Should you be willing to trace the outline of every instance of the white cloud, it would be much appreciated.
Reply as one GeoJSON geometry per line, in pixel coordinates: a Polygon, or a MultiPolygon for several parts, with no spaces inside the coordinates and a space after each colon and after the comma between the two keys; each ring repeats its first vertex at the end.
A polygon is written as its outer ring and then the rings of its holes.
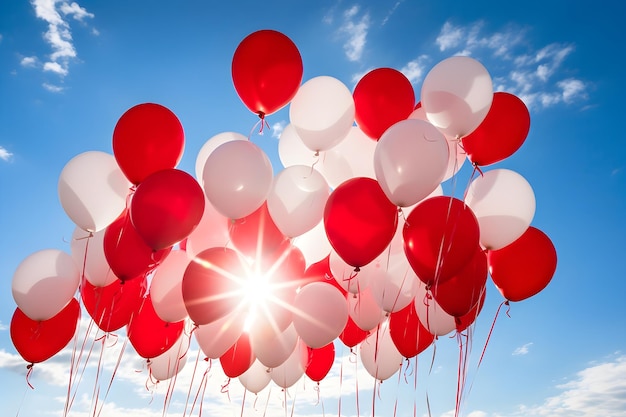
{"type": "Polygon", "coordinates": [[[38,62],[38,58],[34,56],[28,56],[30,57],[25,57],[20,61],[20,65],[24,67],[34,67],[36,66],[38,62]]]}
{"type": "Polygon", "coordinates": [[[524,345],[517,348],[513,351],[512,355],[517,356],[521,355],[525,355],[529,353],[529,348],[534,344],[531,342],[524,344],[524,345]]]}
{"type": "Polygon", "coordinates": [[[370,24],[370,18],[368,13],[364,13],[359,19],[359,14],[360,10],[358,6],[353,6],[352,8],[348,9],[344,12],[344,19],[342,27],[339,29],[340,33],[345,34],[348,38],[344,45],[344,50],[348,59],[351,61],[358,61],[361,57],[366,44],[366,40],[370,24]]]}
{"type": "MultiPolygon", "coordinates": [[[[10,161],[13,156],[14,155],[2,146],[0,146],[0,159],[4,161],[10,161]]],[[[1,323],[0,324],[0,330],[6,330],[7,326],[1,323]]]]}
{"type": "Polygon", "coordinates": [[[42,85],[44,88],[45,89],[50,92],[57,93],[61,92],[65,89],[63,87],[47,83],[43,83],[42,85]]]}
{"type": "MultiPolygon", "coordinates": [[[[44,39],[52,49],[52,53],[49,56],[49,60],[44,63],[43,70],[52,72],[61,77],[66,76],[69,72],[70,61],[78,56],[73,41],[70,25],[66,18],[70,17],[77,21],[82,22],[87,18],[92,18],[95,16],[75,2],[69,3],[67,1],[51,0],[31,0],[31,3],[35,10],[36,16],[47,23],[48,27],[46,31],[43,35],[44,39]]],[[[24,59],[21,64],[24,65],[24,59]]]]}
{"type": "Polygon", "coordinates": [[[274,123],[273,123],[271,127],[272,137],[277,138],[279,138],[286,125],[286,122],[282,121],[274,123]]]}
{"type": "Polygon", "coordinates": [[[590,417],[601,416],[626,417],[626,356],[621,356],[609,361],[590,366],[578,372],[573,380],[557,386],[562,392],[558,395],[549,398],[540,406],[524,408],[520,414],[529,417],[540,416],[561,417],[569,416],[590,417]]]}
{"type": "Polygon", "coordinates": [[[385,17],[383,19],[381,23],[381,26],[384,26],[395,12],[404,0],[398,0],[392,7],[385,17]]]}
{"type": "Polygon", "coordinates": [[[439,47],[440,51],[445,51],[449,49],[458,47],[461,43],[464,37],[464,31],[459,27],[454,27],[450,22],[446,22],[442,28],[439,35],[436,39],[436,42],[439,47]]]}
{"type": "Polygon", "coordinates": [[[400,70],[409,80],[412,84],[416,84],[421,82],[427,70],[426,63],[429,62],[429,57],[426,55],[422,55],[417,58],[409,62],[402,68],[400,70]]]}

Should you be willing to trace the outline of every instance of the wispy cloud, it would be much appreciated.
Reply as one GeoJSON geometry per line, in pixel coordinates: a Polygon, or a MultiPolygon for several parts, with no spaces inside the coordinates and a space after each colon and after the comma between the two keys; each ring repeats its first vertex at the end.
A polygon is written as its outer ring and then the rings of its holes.
{"type": "Polygon", "coordinates": [[[344,44],[344,50],[347,58],[351,61],[356,61],[360,60],[367,41],[367,35],[371,23],[369,13],[361,13],[359,6],[356,5],[344,11],[343,16],[343,23],[339,30],[339,32],[347,38],[344,44]]]}
{"type": "Polygon", "coordinates": [[[448,55],[460,55],[473,56],[482,61],[488,62],[487,66],[492,72],[495,91],[506,91],[518,95],[529,108],[537,109],[550,107],[559,104],[573,104],[586,101],[588,97],[589,84],[580,79],[562,75],[570,72],[563,67],[566,60],[576,49],[572,44],[551,43],[537,48],[529,44],[526,35],[530,29],[511,25],[499,31],[489,33],[484,22],[480,21],[464,26],[447,21],[442,27],[435,43],[439,52],[448,55]]]}
{"type": "Polygon", "coordinates": [[[515,349],[512,354],[514,356],[525,355],[529,353],[530,346],[534,345],[533,344],[532,342],[528,343],[527,343],[515,349]]]}
{"type": "Polygon", "coordinates": [[[402,3],[405,1],[403,0],[398,0],[392,7],[387,14],[383,19],[381,23],[381,26],[384,26],[402,3]]]}
{"type": "Polygon", "coordinates": [[[410,80],[412,84],[416,84],[422,81],[426,73],[428,68],[427,66],[431,59],[426,55],[422,55],[409,62],[403,67],[399,70],[410,80]]]}
{"type": "MultiPolygon", "coordinates": [[[[0,159],[7,162],[11,160],[13,156],[13,154],[7,150],[7,149],[2,146],[0,146],[0,159]]],[[[2,326],[1,322],[0,325],[1,326],[2,326]]]]}
{"type": "Polygon", "coordinates": [[[24,67],[34,67],[38,65],[38,58],[35,56],[30,56],[28,57],[23,57],[20,62],[20,65],[24,67]]]}
{"type": "MultiPolygon", "coordinates": [[[[49,72],[58,76],[62,79],[69,74],[70,62],[78,57],[73,41],[70,23],[70,19],[83,23],[87,18],[91,19],[95,16],[75,2],[71,2],[55,0],[31,0],[36,16],[47,23],[47,30],[44,32],[43,37],[47,44],[51,47],[52,51],[47,57],[41,66],[44,72],[49,72]]],[[[35,57],[26,57],[21,60],[22,66],[36,66],[40,61],[35,57]]],[[[43,85],[48,91],[59,92],[64,89],[59,86],[54,86],[54,88],[48,88],[52,85],[48,84],[43,85]]]]}

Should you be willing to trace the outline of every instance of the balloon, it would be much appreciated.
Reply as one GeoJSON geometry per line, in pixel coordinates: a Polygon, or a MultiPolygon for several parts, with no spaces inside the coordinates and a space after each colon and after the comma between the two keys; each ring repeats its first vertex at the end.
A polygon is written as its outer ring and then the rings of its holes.
{"type": "Polygon", "coordinates": [[[269,256],[276,252],[281,245],[288,240],[277,226],[270,215],[267,202],[263,202],[260,207],[245,217],[235,220],[231,220],[228,232],[233,246],[238,250],[251,259],[258,259],[262,257],[269,256]]]}
{"type": "Polygon", "coordinates": [[[461,271],[451,278],[443,282],[435,284],[431,289],[433,297],[441,308],[447,313],[455,317],[460,317],[468,313],[479,301],[484,292],[488,274],[486,253],[483,250],[477,249],[475,254],[471,260],[461,271]]]}
{"type": "Polygon", "coordinates": [[[420,285],[414,301],[416,311],[421,324],[431,333],[436,336],[443,336],[449,334],[457,328],[457,318],[445,312],[432,296],[432,292],[424,285],[420,285]]]}
{"type": "Polygon", "coordinates": [[[220,358],[220,363],[224,372],[228,377],[233,378],[237,377],[247,371],[255,360],[255,357],[250,344],[249,335],[246,333],[242,333],[236,343],[225,352],[220,358]]]}
{"type": "Polygon", "coordinates": [[[71,159],[64,167],[59,177],[58,186],[58,193],[61,204],[68,217],[79,227],[85,231],[96,232],[103,229],[109,224],[124,210],[128,193],[131,185],[120,169],[113,155],[104,152],[90,151],[78,155],[71,159]]]}
{"type": "Polygon", "coordinates": [[[344,292],[348,292],[352,294],[356,294],[364,290],[370,283],[366,280],[370,277],[367,274],[363,273],[363,268],[356,272],[354,267],[348,264],[333,250],[329,255],[329,260],[330,276],[334,279],[336,283],[344,292]]]}
{"type": "Polygon", "coordinates": [[[522,235],[512,243],[498,250],[489,250],[487,254],[489,269],[493,282],[503,296],[510,301],[521,301],[535,295],[541,291],[549,284],[556,270],[557,262],[557,254],[553,243],[545,233],[531,225],[522,235]]]}
{"type": "Polygon", "coordinates": [[[158,356],[151,358],[148,362],[148,366],[152,379],[159,381],[165,381],[177,375],[184,367],[187,361],[188,352],[190,341],[190,337],[186,335],[182,335],[173,346],[158,356]]]}
{"type": "Polygon", "coordinates": [[[348,318],[348,308],[346,300],[340,291],[333,287],[320,282],[315,282],[308,284],[301,288],[294,301],[294,310],[293,323],[296,330],[304,343],[311,348],[320,348],[332,342],[343,330],[348,318]]]}
{"type": "Polygon", "coordinates": [[[58,313],[71,301],[79,287],[80,279],[80,273],[71,255],[56,249],[45,249],[33,253],[21,261],[14,273],[12,280],[12,294],[17,306],[26,316],[35,321],[41,321],[50,319],[58,313]]]}
{"type": "Polygon", "coordinates": [[[353,125],[355,113],[355,104],[350,90],[338,79],[328,76],[317,76],[304,83],[293,98],[290,105],[289,114],[290,121],[297,131],[298,135],[306,146],[314,152],[324,151],[332,148],[344,139],[353,125]]]}
{"type": "Polygon", "coordinates": [[[303,70],[302,58],[296,46],[288,37],[281,33],[273,30],[260,30],[250,34],[243,39],[236,49],[232,61],[232,78],[237,94],[248,109],[262,117],[274,113],[287,105],[297,92],[302,80],[303,70]]]}
{"type": "Polygon", "coordinates": [[[185,250],[190,258],[194,257],[199,253],[206,249],[213,247],[225,247],[230,243],[229,228],[231,221],[216,210],[214,206],[205,198],[204,212],[198,225],[189,235],[185,240],[185,250]]]}
{"type": "Polygon", "coordinates": [[[204,168],[206,161],[211,153],[219,146],[224,143],[234,140],[243,140],[247,142],[248,138],[242,134],[235,132],[222,132],[212,137],[203,144],[196,158],[195,171],[196,178],[198,181],[202,181],[204,168]]]}
{"type": "Polygon", "coordinates": [[[270,190],[273,179],[273,172],[271,162],[263,150],[252,142],[236,140],[221,144],[208,156],[203,172],[203,188],[206,196],[211,203],[221,214],[231,219],[240,219],[252,213],[264,203],[270,190]]]}
{"type": "Polygon", "coordinates": [[[241,287],[247,276],[242,260],[234,250],[227,248],[209,248],[198,254],[189,264],[184,273],[182,283],[182,294],[188,314],[194,324],[199,325],[210,323],[235,311],[242,298],[243,293],[241,287]]]}
{"type": "Polygon", "coordinates": [[[253,363],[248,370],[241,374],[238,378],[242,385],[249,391],[255,394],[257,394],[265,388],[269,383],[271,381],[270,370],[257,359],[253,363]]]}
{"type": "Polygon", "coordinates": [[[362,329],[355,323],[353,319],[349,317],[345,327],[339,337],[343,344],[351,348],[357,345],[363,341],[371,333],[362,329]]]}
{"type": "Polygon", "coordinates": [[[375,297],[370,287],[368,286],[359,291],[358,294],[351,295],[346,298],[349,310],[349,316],[360,329],[367,331],[374,329],[379,325],[386,315],[376,301],[375,297]]]}
{"type": "Polygon", "coordinates": [[[175,169],[165,169],[150,175],[137,187],[130,204],[130,213],[131,221],[137,232],[152,249],[159,250],[170,247],[187,237],[200,222],[204,209],[205,200],[203,190],[194,178],[186,172],[175,169]]]}
{"type": "Polygon", "coordinates": [[[150,286],[150,291],[154,308],[157,314],[163,321],[170,322],[175,322],[180,321],[188,317],[182,294],[182,279],[187,266],[191,260],[183,250],[172,250],[170,253],[154,272],[150,286]]]}
{"type": "Polygon", "coordinates": [[[410,206],[422,200],[437,188],[442,181],[447,170],[449,149],[444,136],[433,126],[427,122],[415,119],[407,119],[396,123],[385,131],[378,141],[374,156],[374,165],[376,176],[381,187],[390,201],[397,206],[404,207],[410,206]]]}
{"type": "Polygon", "coordinates": [[[473,132],[462,139],[463,147],[472,163],[481,166],[489,165],[503,160],[515,153],[522,145],[526,139],[530,126],[530,114],[524,102],[515,95],[504,92],[495,92],[492,104],[484,120],[473,132]]]}
{"type": "Polygon", "coordinates": [[[335,357],[335,350],[333,342],[328,344],[328,345],[315,349],[308,347],[309,359],[305,371],[306,375],[314,381],[319,382],[324,379],[332,367],[335,357]]]}
{"type": "Polygon", "coordinates": [[[292,324],[283,331],[277,334],[275,330],[267,327],[252,326],[249,333],[252,349],[257,359],[267,368],[276,368],[285,362],[293,352],[297,345],[298,341],[298,334],[292,324]]]}
{"type": "Polygon", "coordinates": [[[143,300],[139,307],[133,314],[127,326],[127,334],[129,340],[139,356],[148,359],[156,357],[167,351],[177,342],[180,337],[188,337],[182,335],[186,323],[182,321],[172,323],[161,320],[157,315],[154,309],[149,293],[143,300]]]}
{"type": "Polygon", "coordinates": [[[435,336],[431,333],[421,324],[415,307],[415,303],[411,303],[404,308],[398,311],[391,313],[389,317],[389,330],[391,338],[399,352],[406,358],[412,358],[425,350],[433,343],[435,336]]]}
{"type": "Polygon", "coordinates": [[[136,185],[140,183],[149,175],[160,170],[175,168],[182,156],[184,148],[184,130],[177,116],[170,110],[162,105],[151,103],[143,103],[128,109],[119,119],[114,129],[112,141],[114,156],[120,168],[130,182],[136,185]]]}
{"type": "Polygon", "coordinates": [[[105,332],[112,332],[121,328],[129,323],[134,312],[138,310],[143,300],[143,296],[146,290],[147,284],[146,278],[140,278],[131,280],[125,282],[117,279],[113,282],[103,287],[95,286],[85,279],[81,285],[80,292],[83,304],[88,313],[93,319],[96,325],[105,332]]]}
{"type": "Polygon", "coordinates": [[[421,281],[427,284],[434,284],[450,278],[464,267],[474,254],[479,245],[479,236],[480,232],[477,220],[471,209],[460,200],[453,197],[438,196],[424,200],[416,206],[407,217],[403,232],[405,254],[411,266],[421,281]]]}
{"type": "Polygon", "coordinates": [[[361,343],[359,352],[362,364],[369,374],[379,381],[384,381],[399,371],[402,365],[403,357],[396,347],[390,335],[389,326],[388,321],[379,326],[377,330],[373,332],[361,343]]]}
{"type": "Polygon", "coordinates": [[[438,63],[428,72],[422,84],[421,93],[421,103],[429,121],[445,134],[454,138],[461,138],[469,134],[476,129],[485,118],[493,101],[493,86],[491,77],[486,69],[479,61],[467,56],[454,56],[445,59],[438,63]]]}
{"type": "Polygon", "coordinates": [[[73,297],[58,313],[46,320],[34,320],[30,318],[18,307],[13,314],[10,325],[10,336],[14,346],[23,359],[32,364],[42,362],[50,358],[62,350],[74,337],[80,317],[80,303],[73,297]]]}
{"type": "Polygon", "coordinates": [[[371,292],[376,303],[384,312],[389,313],[403,309],[405,307],[413,301],[417,290],[419,280],[412,269],[403,253],[389,255],[383,260],[377,260],[367,266],[367,272],[374,275],[368,279],[369,283],[368,288],[371,292]]]}
{"type": "MultiPolygon", "coordinates": [[[[460,145],[461,141],[456,138],[444,135],[449,149],[449,153],[447,169],[442,182],[446,181],[455,175],[462,167],[467,158],[467,154],[464,148],[460,145]]],[[[419,102],[409,117],[409,119],[416,119],[425,121],[430,123],[421,105],[421,102],[419,102]]]]}
{"type": "Polygon", "coordinates": [[[292,353],[284,363],[270,371],[271,379],[280,387],[286,389],[294,385],[304,375],[307,363],[308,363],[308,349],[306,345],[299,340],[296,347],[292,353]]]}
{"type": "Polygon", "coordinates": [[[280,231],[288,237],[300,236],[314,227],[322,220],[325,205],[330,193],[330,189],[324,177],[317,171],[303,165],[295,165],[286,168],[277,174],[274,179],[273,184],[267,198],[267,208],[272,219],[280,231]]]}
{"type": "Polygon", "coordinates": [[[480,242],[483,247],[492,250],[497,250],[511,243],[523,234],[531,223],[535,213],[536,205],[534,191],[526,179],[517,172],[507,169],[493,169],[474,179],[470,185],[466,194],[465,202],[472,210],[476,216],[480,227],[480,242]]]}
{"type": "Polygon", "coordinates": [[[415,93],[411,83],[404,74],[392,68],[377,68],[364,75],[356,84],[353,94],[355,106],[355,119],[357,124],[365,134],[374,140],[378,140],[387,129],[394,124],[407,118],[413,110],[415,103],[415,93]]]}
{"type": "Polygon", "coordinates": [[[144,276],[158,266],[170,253],[171,247],[155,251],[149,246],[139,234],[133,225],[130,218],[130,212],[126,209],[119,217],[106,228],[103,240],[103,244],[105,257],[112,271],[120,280],[125,281],[135,278],[139,276],[144,276]]]}
{"type": "Polygon", "coordinates": [[[324,223],[329,242],[340,257],[348,264],[358,269],[374,260],[390,243],[395,233],[398,215],[396,206],[389,200],[376,180],[364,177],[357,177],[343,183],[334,190],[328,198],[324,213],[324,223]]]}
{"type": "Polygon", "coordinates": [[[483,308],[486,297],[486,289],[482,292],[479,301],[469,312],[462,316],[456,318],[456,329],[457,333],[463,332],[466,329],[473,324],[478,317],[483,308]]]}
{"type": "Polygon", "coordinates": [[[87,232],[77,226],[74,230],[70,244],[71,255],[78,267],[83,269],[83,277],[94,286],[103,287],[119,280],[112,270],[107,261],[104,251],[104,236],[107,228],[94,233],[87,232]]]}
{"type": "Polygon", "coordinates": [[[307,266],[319,262],[328,257],[332,249],[324,228],[323,219],[310,230],[299,236],[292,238],[291,242],[295,247],[299,248],[305,258],[307,266]]]}
{"type": "Polygon", "coordinates": [[[225,353],[239,338],[244,329],[246,315],[239,311],[236,311],[221,318],[206,324],[200,325],[194,330],[194,334],[199,345],[204,354],[209,358],[213,359],[217,359],[225,353]]]}

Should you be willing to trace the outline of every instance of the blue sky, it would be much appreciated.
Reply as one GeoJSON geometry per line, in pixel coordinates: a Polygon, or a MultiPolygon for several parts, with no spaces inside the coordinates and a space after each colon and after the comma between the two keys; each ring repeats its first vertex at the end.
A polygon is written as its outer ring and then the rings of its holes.
{"type": "MultiPolygon", "coordinates": [[[[3,284],[0,294],[0,399],[6,412],[24,416],[63,415],[69,380],[70,349],[35,367],[28,389],[25,363],[11,344],[9,325],[15,306],[10,287],[14,271],[25,257],[43,248],[68,250],[74,226],[58,203],[57,182],[62,168],[73,156],[92,149],[112,153],[111,138],[116,121],[130,106],[151,101],[171,108],[185,128],[185,149],[179,168],[193,174],[196,156],[206,140],[221,132],[233,131],[248,135],[257,120],[236,95],[230,73],[232,54],[245,35],[260,29],[275,29],[289,36],[299,48],[304,64],[303,81],[322,75],[337,77],[351,89],[364,73],[378,67],[393,67],[405,73],[418,93],[426,73],[440,60],[460,53],[480,60],[491,73],[495,89],[514,93],[524,100],[531,112],[531,132],[520,150],[496,166],[519,171],[532,185],[538,205],[532,224],[550,236],[558,252],[559,265],[550,285],[538,295],[510,306],[510,319],[501,311],[479,370],[476,366],[502,297],[491,284],[485,306],[475,326],[463,414],[468,417],[565,416],[626,416],[626,311],[622,261],[626,242],[626,170],[619,121],[623,119],[623,50],[625,5],[618,2],[527,1],[510,4],[493,1],[458,1],[310,2],[94,1],[16,0],[0,4],[0,231],[0,274],[3,284]]],[[[428,415],[426,397],[433,416],[454,416],[459,350],[455,338],[444,337],[419,357],[418,380],[414,387],[412,368],[376,387],[371,377],[338,345],[339,360],[318,389],[309,380],[283,394],[277,387],[246,398],[245,415],[276,415],[320,416],[327,414],[356,415],[397,415],[428,415]]],[[[190,412],[199,379],[191,380],[198,346],[192,345],[187,365],[177,379],[170,398],[166,382],[147,389],[144,361],[127,349],[107,394],[107,389],[123,338],[108,348],[100,386],[100,400],[94,405],[96,353],[90,359],[68,416],[87,416],[104,404],[103,416],[123,416],[184,415],[198,415],[198,405],[190,412]]],[[[225,377],[216,365],[210,370],[203,411],[204,415],[241,415],[242,391],[233,381],[228,395],[220,391],[225,377]]],[[[271,157],[275,171],[280,169],[277,150],[278,136],[288,122],[287,108],[268,117],[271,131],[253,138],[271,157]]],[[[464,187],[472,172],[467,166],[458,174],[458,187],[464,187]]]]}

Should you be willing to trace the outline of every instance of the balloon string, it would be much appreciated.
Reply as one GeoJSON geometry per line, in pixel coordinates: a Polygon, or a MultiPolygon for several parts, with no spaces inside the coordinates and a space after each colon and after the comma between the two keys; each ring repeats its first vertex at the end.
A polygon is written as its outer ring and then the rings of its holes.
{"type": "MultiPolygon", "coordinates": [[[[418,362],[417,355],[415,356],[414,377],[414,392],[418,391],[417,390],[418,376],[418,362]]],[[[413,417],[417,417],[417,401],[415,395],[413,398],[413,417]]]]}
{"type": "Polygon", "coordinates": [[[240,417],[244,417],[244,413],[246,398],[247,389],[245,389],[243,393],[242,400],[241,410],[240,413],[240,417]]]}
{"type": "MultiPolygon", "coordinates": [[[[187,409],[191,395],[192,388],[195,378],[196,372],[198,367],[201,349],[198,349],[194,366],[191,377],[191,379],[188,390],[182,417],[186,416],[187,409]]],[[[194,334],[193,333],[197,327],[197,325],[192,329],[191,333],[194,334]]]]}
{"type": "Polygon", "coordinates": [[[508,300],[506,300],[500,304],[497,310],[493,321],[482,351],[477,367],[477,372],[483,360],[483,359],[489,342],[496,323],[499,313],[502,307],[505,305],[508,307],[506,313],[509,318],[510,316],[509,312],[510,310],[510,304],[508,300]]]}
{"type": "Polygon", "coordinates": [[[220,392],[223,394],[226,394],[227,397],[229,402],[231,402],[229,387],[231,380],[231,378],[228,378],[225,384],[222,385],[221,388],[220,392]]]}
{"type": "MultiPolygon", "coordinates": [[[[209,362],[209,365],[205,371],[200,381],[200,383],[190,410],[190,415],[192,414],[201,392],[202,390],[202,398],[204,398],[204,392],[205,392],[208,379],[207,377],[208,373],[211,368],[211,362],[209,358],[205,358],[204,360],[209,362]]],[[[199,407],[199,417],[202,413],[202,400],[199,407]]]]}
{"type": "MultiPolygon", "coordinates": [[[[343,381],[343,360],[342,360],[340,365],[339,382],[339,388],[338,409],[338,417],[341,417],[342,396],[341,396],[343,381]]],[[[358,394],[358,389],[357,391],[357,396],[358,394]]],[[[357,402],[358,404],[358,399],[357,402]]]]}
{"type": "Polygon", "coordinates": [[[470,187],[471,184],[476,177],[477,172],[481,177],[485,175],[484,174],[481,168],[475,163],[473,165],[473,170],[471,175],[468,181],[468,183],[465,190],[463,198],[466,200],[470,187]]]}
{"type": "Polygon", "coordinates": [[[27,365],[26,382],[28,386],[29,387],[34,390],[34,386],[30,383],[30,378],[33,371],[34,363],[31,363],[27,365]]]}
{"type": "MultiPolygon", "coordinates": [[[[113,384],[113,381],[121,363],[122,358],[126,348],[128,342],[128,338],[125,338],[120,350],[120,355],[119,353],[118,358],[114,368],[106,390],[104,396],[103,403],[103,405],[106,400],[113,384]]],[[[99,416],[102,410],[102,406],[99,412],[98,411],[98,416],[99,416]]],[[[117,342],[117,336],[116,338],[116,344],[117,342]]]]}

